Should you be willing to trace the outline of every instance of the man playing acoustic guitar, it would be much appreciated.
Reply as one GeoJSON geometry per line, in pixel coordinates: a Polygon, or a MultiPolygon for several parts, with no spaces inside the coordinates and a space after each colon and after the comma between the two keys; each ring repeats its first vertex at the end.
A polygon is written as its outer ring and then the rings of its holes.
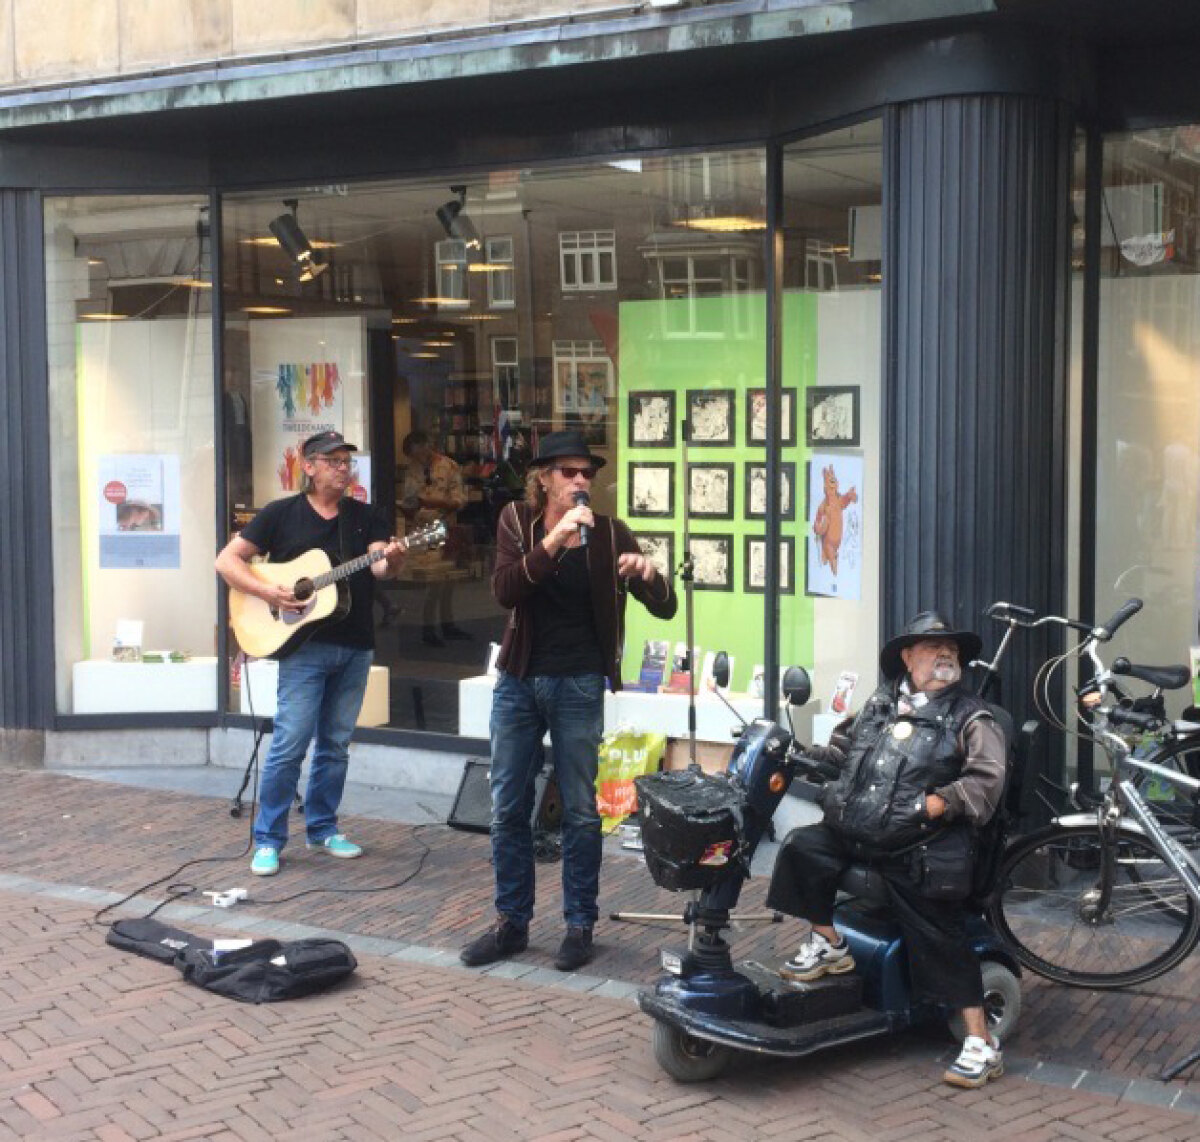
{"type": "Polygon", "coordinates": [[[307,846],[341,858],[359,857],[363,850],[338,832],[337,815],[346,779],[350,738],[362,705],[374,651],[373,580],[396,577],[404,557],[405,545],[393,537],[383,516],[345,494],[351,484],[351,452],[358,450],[334,430],[309,437],[301,447],[307,491],[269,503],[218,555],[215,568],[232,589],[260,599],[279,612],[300,613],[306,607],[289,586],[268,582],[254,574],[249,560],[264,553],[273,561],[288,561],[314,548],[323,550],[335,565],[377,551],[383,556],[347,578],[350,606],[344,617],[315,628],[310,638],[280,661],[274,729],[261,780],[251,873],[266,877],[279,872],[279,855],[288,840],[288,812],[296,793],[304,757],[314,736],[315,744],[305,801],[307,846]]]}

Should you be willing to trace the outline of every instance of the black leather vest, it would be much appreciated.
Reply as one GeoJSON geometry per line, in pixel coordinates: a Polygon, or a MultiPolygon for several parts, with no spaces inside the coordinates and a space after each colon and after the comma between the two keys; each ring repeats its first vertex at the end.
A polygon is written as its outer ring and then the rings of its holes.
{"type": "Polygon", "coordinates": [[[903,714],[897,712],[898,682],[891,682],[877,689],[860,712],[850,730],[851,747],[840,778],[826,787],[823,800],[825,822],[847,838],[878,852],[890,852],[918,842],[932,827],[924,812],[924,794],[957,779],[965,759],[959,743],[960,734],[969,721],[989,710],[985,702],[953,686],[932,698],[918,710],[903,714]]]}

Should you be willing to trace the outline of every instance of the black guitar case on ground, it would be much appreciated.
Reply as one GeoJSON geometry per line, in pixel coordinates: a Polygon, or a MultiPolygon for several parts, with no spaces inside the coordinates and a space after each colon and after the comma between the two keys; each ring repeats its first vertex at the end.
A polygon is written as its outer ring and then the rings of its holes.
{"type": "Polygon", "coordinates": [[[211,941],[147,918],[118,920],[111,925],[105,940],[110,946],[177,967],[188,982],[228,998],[256,1004],[295,998],[326,990],[355,971],[358,963],[348,946],[337,940],[317,938],[283,942],[266,938],[236,950],[214,951],[211,941]]]}

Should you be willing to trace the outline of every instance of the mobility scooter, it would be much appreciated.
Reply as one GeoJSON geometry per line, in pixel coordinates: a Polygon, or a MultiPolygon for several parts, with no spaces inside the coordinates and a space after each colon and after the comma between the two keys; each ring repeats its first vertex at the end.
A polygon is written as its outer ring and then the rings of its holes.
{"type": "MultiPolygon", "coordinates": [[[[951,1031],[960,1039],[966,1034],[959,1015],[913,1001],[909,992],[906,954],[897,926],[886,910],[887,890],[879,874],[866,865],[852,867],[844,878],[834,923],[850,944],[856,971],[794,985],[759,963],[735,964],[723,935],[749,872],[751,858],[794,776],[807,766],[793,734],[768,719],[757,719],[744,727],[725,773],[708,776],[696,769],[637,778],[642,846],[647,867],[659,887],[696,893],[683,915],[690,928],[687,950],[661,952],[665,975],[652,990],[639,992],[638,1005],[654,1020],[653,1043],[656,1060],[675,1080],[691,1082],[713,1079],[726,1067],[735,1049],[790,1058],[951,1016],[951,1031]]],[[[1003,1041],[1015,1027],[1021,1004],[1018,963],[980,917],[971,921],[970,938],[982,965],[989,1029],[1003,1041]]],[[[807,671],[793,666],[784,674],[783,689],[790,707],[804,705],[812,691],[807,671]]]]}

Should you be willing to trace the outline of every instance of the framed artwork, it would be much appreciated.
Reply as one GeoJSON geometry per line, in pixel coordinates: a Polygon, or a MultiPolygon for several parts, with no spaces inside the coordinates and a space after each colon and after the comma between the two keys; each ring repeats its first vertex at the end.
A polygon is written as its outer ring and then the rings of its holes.
{"type": "Polygon", "coordinates": [[[735,442],[736,409],[734,389],[707,389],[703,390],[687,390],[685,432],[688,443],[701,446],[732,446],[735,442]]]}
{"type": "MultiPolygon", "coordinates": [[[[765,519],[767,514],[767,468],[765,463],[747,463],[746,472],[745,517],[753,519],[765,519]]],[[[793,461],[780,463],[779,515],[781,520],[794,520],[796,508],[795,499],[795,484],[796,466],[793,461]]]]}
{"type": "MultiPolygon", "coordinates": [[[[767,444],[766,414],[767,408],[767,394],[764,388],[748,389],[746,396],[747,437],[748,444],[763,446],[767,444]]],[[[796,444],[796,389],[785,387],[782,391],[781,424],[781,443],[786,446],[796,444]]]]}
{"type": "Polygon", "coordinates": [[[674,532],[635,532],[634,535],[642,552],[656,567],[659,573],[669,580],[672,576],[674,568],[674,532]]]}
{"type": "Polygon", "coordinates": [[[653,517],[668,518],[674,516],[674,463],[651,463],[629,462],[629,491],[628,512],[631,517],[653,517]]]}
{"type": "Polygon", "coordinates": [[[812,454],[808,467],[806,520],[807,524],[806,591],[808,595],[857,600],[861,598],[864,555],[863,506],[864,461],[862,455],[831,452],[812,454]]]}
{"type": "Polygon", "coordinates": [[[805,426],[806,442],[809,447],[858,447],[860,440],[860,389],[856,386],[814,387],[807,389],[805,397],[806,407],[805,426]]]}
{"type": "MultiPolygon", "coordinates": [[[[766,589],[766,541],[764,536],[746,536],[744,551],[744,591],[754,593],[764,593],[766,589]]],[[[781,593],[794,594],[794,537],[782,537],[779,542],[779,589],[781,593]]]]}
{"type": "Polygon", "coordinates": [[[734,477],[735,465],[731,463],[689,463],[687,467],[687,491],[686,510],[689,515],[695,518],[732,519],[734,514],[734,477]]]}
{"type": "Polygon", "coordinates": [[[734,537],[729,534],[716,535],[691,535],[690,548],[694,566],[694,585],[696,589],[729,591],[733,590],[733,557],[734,537]]]}
{"type": "Polygon", "coordinates": [[[676,442],[675,423],[675,404],[676,394],[671,390],[630,392],[628,400],[628,444],[629,448],[650,447],[674,448],[676,442]]]}

